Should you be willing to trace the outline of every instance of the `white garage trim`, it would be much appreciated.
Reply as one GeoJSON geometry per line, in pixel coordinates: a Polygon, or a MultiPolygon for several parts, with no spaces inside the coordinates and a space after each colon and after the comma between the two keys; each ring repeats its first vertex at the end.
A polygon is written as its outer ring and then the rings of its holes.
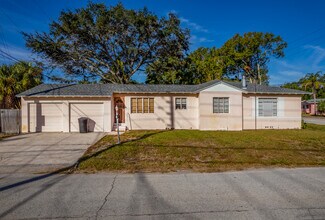
{"type": "Polygon", "coordinates": [[[86,117],[90,119],[90,131],[99,132],[103,132],[104,130],[104,103],[102,102],[69,102],[69,131],[72,132],[79,132],[79,124],[78,119],[82,117],[86,117]]]}

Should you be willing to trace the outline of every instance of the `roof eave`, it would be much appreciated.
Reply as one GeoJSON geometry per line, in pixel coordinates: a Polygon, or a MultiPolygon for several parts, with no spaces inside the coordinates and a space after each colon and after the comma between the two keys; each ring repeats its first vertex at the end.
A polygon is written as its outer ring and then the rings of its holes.
{"type": "Polygon", "coordinates": [[[235,89],[244,93],[247,93],[247,89],[243,89],[232,85],[226,82],[222,81],[219,81],[210,85],[197,90],[195,90],[195,92],[199,92],[198,93],[204,90],[212,87],[219,84],[223,84],[235,89]]]}
{"type": "Polygon", "coordinates": [[[37,98],[48,98],[52,97],[59,98],[67,98],[72,97],[76,98],[89,97],[87,98],[96,97],[111,97],[111,95],[29,95],[31,96],[27,95],[22,95],[24,96],[15,96],[18,97],[37,98]]]}
{"type": "Polygon", "coordinates": [[[113,92],[113,94],[140,94],[138,93],[145,94],[198,94],[198,92],[176,92],[172,91],[158,92],[154,92],[138,91],[131,91],[133,92],[127,91],[121,91],[117,92],[113,92]]]}
{"type": "Polygon", "coordinates": [[[252,92],[248,92],[246,93],[257,94],[270,94],[285,95],[304,95],[307,93],[295,93],[281,92],[258,92],[250,91],[252,92]]]}

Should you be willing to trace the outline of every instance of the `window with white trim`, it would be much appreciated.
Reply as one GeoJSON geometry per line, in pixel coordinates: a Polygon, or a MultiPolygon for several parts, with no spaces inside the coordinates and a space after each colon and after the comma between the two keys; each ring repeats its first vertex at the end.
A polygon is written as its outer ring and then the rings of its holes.
{"type": "Polygon", "coordinates": [[[229,113],[229,97],[213,97],[213,113],[229,113]]]}
{"type": "Polygon", "coordinates": [[[131,113],[154,113],[154,98],[131,98],[131,113]]]}
{"type": "Polygon", "coordinates": [[[276,117],[278,113],[277,112],[277,107],[278,99],[276,98],[259,98],[258,101],[258,115],[261,117],[276,117]]]}
{"type": "Polygon", "coordinates": [[[175,104],[176,102],[175,106],[175,109],[187,109],[187,99],[185,98],[175,98],[175,104]]]}

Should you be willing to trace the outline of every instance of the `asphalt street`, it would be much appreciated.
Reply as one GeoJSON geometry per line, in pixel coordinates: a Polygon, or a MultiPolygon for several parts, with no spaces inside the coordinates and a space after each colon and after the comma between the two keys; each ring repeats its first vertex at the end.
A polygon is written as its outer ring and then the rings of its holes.
{"type": "Polygon", "coordinates": [[[310,123],[322,125],[325,125],[325,117],[303,117],[303,119],[306,123],[310,123]]]}
{"type": "Polygon", "coordinates": [[[53,174],[36,175],[19,173],[10,175],[0,174],[0,219],[66,219],[70,218],[83,219],[287,219],[325,219],[325,168],[298,168],[296,169],[282,169],[252,170],[235,172],[215,173],[206,173],[136,174],[75,174],[69,175],[53,174]]]}

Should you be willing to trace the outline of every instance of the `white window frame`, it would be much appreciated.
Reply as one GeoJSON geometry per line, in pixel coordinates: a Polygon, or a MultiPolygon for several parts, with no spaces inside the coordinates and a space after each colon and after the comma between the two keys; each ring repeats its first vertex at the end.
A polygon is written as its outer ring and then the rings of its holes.
{"type": "Polygon", "coordinates": [[[175,98],[175,109],[178,110],[186,110],[187,108],[187,98],[183,98],[177,97],[179,98],[175,98]],[[179,104],[178,102],[179,100],[179,104]]]}
{"type": "Polygon", "coordinates": [[[258,117],[273,117],[271,118],[277,117],[279,116],[279,112],[278,105],[279,107],[279,102],[278,98],[266,98],[262,97],[264,98],[258,98],[257,109],[258,107],[258,117]]]}
{"type": "Polygon", "coordinates": [[[213,113],[218,114],[229,114],[230,110],[230,102],[229,97],[213,97],[213,104],[212,102],[213,113]]]}

